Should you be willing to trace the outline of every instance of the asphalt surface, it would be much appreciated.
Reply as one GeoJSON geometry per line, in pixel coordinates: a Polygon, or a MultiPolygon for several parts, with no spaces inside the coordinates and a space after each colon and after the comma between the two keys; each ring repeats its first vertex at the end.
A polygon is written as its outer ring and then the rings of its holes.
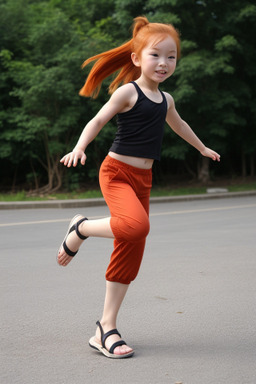
{"type": "Polygon", "coordinates": [[[104,275],[112,248],[112,241],[107,239],[88,239],[70,265],[64,268],[58,266],[55,257],[71,217],[79,211],[91,218],[106,216],[109,212],[104,205],[84,208],[5,209],[0,211],[0,228],[1,340],[0,383],[5,384],[90,384],[132,383],[149,384],[174,383],[191,384],[255,384],[256,333],[255,329],[256,309],[256,286],[255,282],[256,260],[256,196],[165,202],[151,205],[151,228],[139,277],[131,285],[120,312],[118,328],[124,338],[135,350],[134,358],[112,361],[88,347],[88,341],[95,331],[95,322],[100,318],[104,299],[105,280],[104,275]]]}

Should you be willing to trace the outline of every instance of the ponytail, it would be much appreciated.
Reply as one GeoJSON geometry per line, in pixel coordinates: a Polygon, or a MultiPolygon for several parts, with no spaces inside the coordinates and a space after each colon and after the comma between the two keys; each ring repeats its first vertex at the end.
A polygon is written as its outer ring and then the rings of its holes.
{"type": "Polygon", "coordinates": [[[82,65],[83,68],[93,61],[96,61],[91,70],[83,87],[79,93],[82,96],[97,98],[103,80],[112,74],[120,70],[120,71],[112,82],[109,87],[109,93],[112,94],[118,87],[121,83],[125,84],[136,79],[140,76],[141,72],[140,68],[134,65],[131,58],[131,53],[135,51],[138,56],[147,44],[149,39],[153,33],[163,37],[170,35],[174,38],[177,46],[178,55],[179,57],[179,39],[178,32],[170,25],[154,23],[149,23],[146,17],[141,16],[134,19],[133,28],[133,38],[119,47],[107,51],[94,56],[86,60],[82,65]]]}
{"type": "MultiPolygon", "coordinates": [[[[93,66],[88,76],[85,84],[81,90],[80,90],[79,94],[83,96],[91,96],[94,98],[96,98],[100,90],[102,81],[122,67],[124,71],[124,68],[130,64],[131,64],[132,40],[131,40],[121,46],[100,54],[99,54],[88,59],[83,63],[82,68],[83,68],[91,62],[97,60],[93,66]]],[[[114,88],[117,88],[117,84],[114,88]]]]}

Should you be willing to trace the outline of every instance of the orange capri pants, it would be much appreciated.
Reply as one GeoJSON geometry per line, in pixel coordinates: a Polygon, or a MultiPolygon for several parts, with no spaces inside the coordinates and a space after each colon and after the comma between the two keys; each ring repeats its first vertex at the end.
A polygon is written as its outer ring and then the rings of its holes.
{"type": "Polygon", "coordinates": [[[114,242],[114,249],[106,273],[106,280],[124,284],[128,284],[136,278],[140,267],[144,251],[146,239],[150,229],[149,218],[149,200],[152,183],[152,170],[137,168],[107,156],[101,165],[99,179],[102,192],[110,211],[111,216],[110,223],[112,231],[115,237],[114,242]]]}

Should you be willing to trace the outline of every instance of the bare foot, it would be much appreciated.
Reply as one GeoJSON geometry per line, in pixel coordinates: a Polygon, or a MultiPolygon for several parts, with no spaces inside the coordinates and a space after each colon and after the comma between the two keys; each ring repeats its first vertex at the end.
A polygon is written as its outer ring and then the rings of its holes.
{"type": "MultiPolygon", "coordinates": [[[[77,235],[75,230],[66,235],[64,240],[58,252],[57,259],[58,264],[62,266],[67,266],[73,258],[73,257],[68,255],[65,251],[63,247],[63,244],[65,240],[67,246],[72,252],[76,252],[79,248],[84,240],[80,239],[77,235]]],[[[76,215],[71,221],[69,227],[68,232],[73,225],[81,219],[84,217],[81,215],[76,215]]],[[[84,223],[81,223],[79,227],[83,224],[84,223]]]]}

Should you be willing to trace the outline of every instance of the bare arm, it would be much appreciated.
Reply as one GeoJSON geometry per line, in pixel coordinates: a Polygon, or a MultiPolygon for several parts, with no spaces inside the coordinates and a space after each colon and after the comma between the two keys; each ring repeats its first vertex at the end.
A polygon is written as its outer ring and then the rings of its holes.
{"type": "Polygon", "coordinates": [[[65,155],[60,161],[62,163],[67,167],[76,166],[79,160],[83,166],[86,160],[86,156],[85,151],[90,142],[92,142],[107,122],[111,120],[115,115],[125,109],[129,104],[131,96],[131,89],[129,84],[125,86],[121,87],[115,91],[109,100],[100,110],[94,118],[90,120],[83,130],[79,139],[73,151],[65,155]]]}
{"type": "Polygon", "coordinates": [[[207,148],[195,134],[188,124],[183,120],[181,118],[176,110],[174,101],[172,97],[168,94],[166,94],[167,99],[169,107],[167,113],[166,121],[173,131],[195,148],[204,156],[208,157],[215,161],[220,161],[220,155],[214,151],[209,148],[207,148]]]}

